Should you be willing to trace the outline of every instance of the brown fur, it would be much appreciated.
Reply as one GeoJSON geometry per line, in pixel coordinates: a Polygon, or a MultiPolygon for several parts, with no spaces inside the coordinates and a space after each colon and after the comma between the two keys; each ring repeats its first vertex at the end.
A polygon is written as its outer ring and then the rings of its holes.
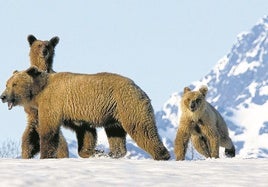
{"type": "MultiPolygon", "coordinates": [[[[30,45],[30,55],[29,53],[31,65],[35,65],[42,70],[49,72],[55,72],[52,68],[54,55],[54,49],[56,45],[60,42],[58,37],[53,37],[48,41],[44,41],[38,40],[32,35],[28,35],[28,41],[30,45]]],[[[36,109],[29,107],[24,107],[27,117],[27,125],[22,137],[22,146],[21,144],[22,152],[22,158],[27,159],[34,157],[40,150],[40,143],[38,125],[38,112],[36,109]]],[[[57,158],[63,158],[69,156],[67,143],[61,131],[59,133],[59,140],[58,147],[56,155],[57,158]]]]}
{"type": "Polygon", "coordinates": [[[36,66],[37,67],[41,70],[46,71],[49,73],[55,72],[52,67],[53,66],[54,50],[59,41],[59,37],[56,36],[52,38],[48,41],[38,40],[33,35],[29,35],[28,38],[27,37],[30,47],[30,52],[29,54],[30,58],[30,62],[32,66],[36,66]]]}
{"type": "Polygon", "coordinates": [[[235,149],[233,144],[229,136],[228,129],[226,124],[224,120],[218,111],[211,105],[205,99],[208,89],[204,86],[197,91],[191,91],[188,87],[184,88],[184,92],[181,101],[181,108],[182,112],[179,124],[179,128],[176,136],[174,149],[176,160],[184,160],[189,139],[191,139],[193,145],[198,152],[206,157],[219,158],[219,147],[221,146],[225,148],[225,152],[227,156],[234,157],[235,155],[235,149]]]}
{"type": "MultiPolygon", "coordinates": [[[[52,73],[56,73],[52,68],[53,63],[54,49],[59,41],[59,37],[54,37],[47,41],[38,40],[32,35],[28,35],[28,41],[30,45],[30,55],[31,65],[35,65],[40,69],[47,72],[52,73]]],[[[92,127],[84,121],[75,121],[67,120],[62,124],[68,128],[75,131],[77,139],[78,145],[78,152],[79,156],[83,158],[87,158],[99,152],[98,150],[94,150],[97,142],[97,134],[96,129],[92,127]]],[[[126,135],[121,127],[115,126],[108,127],[110,128],[105,129],[110,147],[110,151],[109,155],[114,158],[123,157],[126,153],[126,135]]]]}
{"type": "Polygon", "coordinates": [[[2,96],[4,95],[9,106],[21,105],[38,109],[39,130],[41,149],[41,158],[54,158],[56,150],[55,142],[58,138],[59,128],[64,120],[86,121],[94,127],[106,127],[106,129],[115,125],[122,131],[122,137],[127,133],[136,141],[137,145],[147,152],[156,160],[166,160],[170,158],[169,153],[160,140],[155,123],[154,112],[148,97],[134,82],[129,79],[116,74],[106,73],[92,74],[94,75],[66,73],[60,73],[50,74],[40,71],[34,67],[28,68],[28,70],[16,73],[7,81],[7,87],[2,96]]]}
{"type": "MultiPolygon", "coordinates": [[[[55,73],[52,67],[53,67],[54,50],[59,41],[59,37],[55,36],[48,41],[38,40],[34,35],[30,35],[27,37],[30,47],[30,53],[29,53],[31,65],[37,66],[40,70],[46,71],[49,73],[55,73]]],[[[95,153],[94,149],[97,141],[97,136],[96,129],[90,127],[82,122],[76,122],[69,120],[63,122],[64,126],[75,131],[76,133],[78,145],[78,153],[80,157],[87,158],[95,153]],[[73,124],[77,123],[78,125],[73,124]]],[[[32,145],[35,144],[39,144],[39,141],[30,141],[32,133],[29,132],[35,132],[31,128],[35,127],[31,125],[31,126],[27,127],[24,133],[23,140],[22,142],[27,142],[22,144],[22,152],[29,152],[30,148],[28,147],[38,147],[38,145],[32,145]]],[[[28,116],[34,114],[35,113],[28,114],[28,116]]],[[[27,111],[34,111],[32,109],[27,111]]],[[[35,120],[37,122],[37,115],[35,120]]],[[[31,120],[34,116],[30,118],[31,120]]],[[[30,153],[27,154],[31,155],[30,153]]]]}
{"type": "MultiPolygon", "coordinates": [[[[54,73],[56,72],[52,69],[53,63],[54,49],[58,42],[59,42],[59,38],[57,36],[52,38],[48,41],[37,40],[33,35],[28,35],[28,41],[31,47],[30,51],[30,55],[31,65],[35,65],[41,70],[46,71],[49,73],[54,73]],[[42,54],[46,54],[46,58],[44,55],[42,54]]],[[[91,126],[83,121],[75,121],[67,120],[62,124],[68,128],[75,131],[77,139],[78,145],[78,152],[79,156],[83,158],[87,158],[98,152],[95,148],[97,141],[97,133],[96,129],[91,126]]],[[[119,158],[125,156],[127,151],[126,148],[126,135],[121,127],[116,125],[114,125],[106,129],[105,130],[108,140],[110,148],[109,155],[114,158],[119,158]]]]}

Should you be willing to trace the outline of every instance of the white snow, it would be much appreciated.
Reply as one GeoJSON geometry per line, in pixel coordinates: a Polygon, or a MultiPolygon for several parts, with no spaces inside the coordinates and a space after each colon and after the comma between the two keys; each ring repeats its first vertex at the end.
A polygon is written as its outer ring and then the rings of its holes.
{"type": "Polygon", "coordinates": [[[178,122],[178,116],[180,116],[180,111],[179,109],[178,113],[171,113],[173,112],[171,108],[168,106],[178,106],[180,102],[180,97],[182,97],[178,94],[180,93],[173,93],[170,98],[165,104],[164,102],[163,111],[164,111],[166,115],[162,117],[165,119],[169,119],[170,120],[172,125],[177,126],[178,122]]]}
{"type": "Polygon", "coordinates": [[[264,103],[266,104],[260,105],[255,104],[251,103],[248,103],[249,106],[247,108],[243,107],[243,103],[237,107],[237,110],[233,110],[233,111],[235,115],[228,120],[230,120],[244,128],[245,128],[244,132],[241,134],[233,136],[231,135],[232,140],[235,141],[245,141],[245,143],[242,149],[236,154],[240,157],[245,158],[254,157],[254,158],[263,156],[262,155],[259,151],[260,146],[264,149],[268,150],[268,135],[267,133],[261,134],[259,133],[259,129],[263,122],[267,121],[267,115],[264,111],[263,113],[263,108],[267,108],[268,106],[268,102],[264,103]],[[253,113],[252,111],[254,111],[254,115],[253,113]]]}
{"type": "Polygon", "coordinates": [[[263,95],[268,95],[268,85],[264,86],[262,86],[259,91],[261,93],[258,93],[262,96],[263,95]]]}
{"type": "Polygon", "coordinates": [[[255,97],[256,92],[256,88],[258,85],[258,83],[254,81],[252,81],[252,82],[248,87],[248,89],[252,98],[255,97]]]}
{"type": "Polygon", "coordinates": [[[213,69],[215,70],[213,71],[216,71],[219,70],[217,71],[224,70],[229,61],[228,57],[226,55],[222,58],[221,58],[213,69]]]}
{"type": "Polygon", "coordinates": [[[260,66],[260,62],[258,61],[256,61],[249,63],[246,61],[242,61],[244,62],[240,62],[239,65],[233,67],[230,71],[228,75],[229,76],[236,76],[240,74],[242,74],[249,70],[253,70],[256,67],[260,66]]]}
{"type": "MultiPolygon", "coordinates": [[[[228,57],[225,55],[224,57],[219,60],[213,69],[214,74],[215,72],[216,78],[216,82],[220,81],[219,80],[219,76],[221,75],[221,71],[224,70],[224,69],[228,63],[229,61],[228,57]]],[[[206,84],[210,83],[208,82],[212,80],[208,79],[206,82],[206,84]]]]}
{"type": "Polygon", "coordinates": [[[245,36],[249,34],[249,32],[247,31],[246,31],[239,33],[237,36],[237,40],[239,41],[243,40],[245,36]]]}
{"type": "Polygon", "coordinates": [[[49,159],[45,160],[35,159],[28,160],[18,159],[0,159],[0,186],[14,187],[12,186],[36,186],[40,187],[47,186],[64,187],[89,186],[126,186],[130,187],[147,186],[161,186],[165,187],[174,186],[214,186],[226,186],[230,187],[247,186],[267,186],[268,166],[268,159],[214,159],[191,161],[155,161],[150,159],[144,160],[122,159],[98,158],[90,158],[88,159],[49,159]]]}
{"type": "MultiPolygon", "coordinates": [[[[256,47],[247,52],[247,56],[250,57],[254,57],[258,54],[259,48],[259,46],[256,46],[256,47]]],[[[255,42],[263,41],[262,40],[264,39],[261,37],[256,41],[255,42]]]]}

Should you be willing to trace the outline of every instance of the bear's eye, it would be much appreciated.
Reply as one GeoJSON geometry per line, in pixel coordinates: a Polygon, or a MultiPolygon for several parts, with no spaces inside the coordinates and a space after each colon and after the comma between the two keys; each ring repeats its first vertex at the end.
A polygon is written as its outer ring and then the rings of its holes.
{"type": "Polygon", "coordinates": [[[38,44],[38,47],[41,48],[43,46],[40,44],[38,44]]]}
{"type": "Polygon", "coordinates": [[[12,87],[16,87],[17,85],[18,84],[14,83],[13,82],[12,87]]]}
{"type": "Polygon", "coordinates": [[[201,99],[199,98],[197,98],[196,101],[197,104],[201,103],[201,99]]]}

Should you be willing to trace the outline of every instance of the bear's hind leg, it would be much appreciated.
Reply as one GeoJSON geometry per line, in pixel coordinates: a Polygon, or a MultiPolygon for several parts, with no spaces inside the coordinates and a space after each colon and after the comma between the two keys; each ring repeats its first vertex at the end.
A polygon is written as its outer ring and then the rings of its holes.
{"type": "Polygon", "coordinates": [[[221,141],[221,146],[225,148],[225,155],[228,157],[235,157],[235,147],[230,137],[224,137],[226,138],[222,138],[221,141]]]}
{"type": "Polygon", "coordinates": [[[235,157],[235,147],[234,146],[230,149],[226,149],[225,147],[225,155],[228,157],[235,157]]]}
{"type": "Polygon", "coordinates": [[[127,152],[126,147],[126,133],[124,129],[122,128],[120,124],[111,124],[107,126],[106,125],[105,130],[106,134],[108,139],[110,151],[109,154],[110,157],[115,158],[119,158],[125,156],[127,152]]]}
{"type": "Polygon", "coordinates": [[[148,124],[132,124],[127,126],[122,123],[123,127],[125,130],[137,144],[137,145],[151,155],[154,160],[167,160],[171,157],[168,151],[160,139],[159,135],[158,134],[157,129],[154,123],[148,124]]]}

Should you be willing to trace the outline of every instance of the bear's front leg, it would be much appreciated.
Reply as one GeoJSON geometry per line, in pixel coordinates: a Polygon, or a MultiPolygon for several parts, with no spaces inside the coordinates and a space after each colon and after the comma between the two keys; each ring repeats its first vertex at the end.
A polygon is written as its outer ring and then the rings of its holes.
{"type": "Polygon", "coordinates": [[[59,143],[59,131],[55,132],[43,133],[41,134],[40,132],[40,157],[41,159],[52,158],[57,158],[57,150],[59,143]]]}
{"type": "Polygon", "coordinates": [[[22,147],[22,152],[21,154],[23,159],[29,159],[34,157],[40,150],[40,146],[39,135],[36,130],[32,125],[27,125],[27,126],[23,134],[22,138],[22,142],[21,149],[22,147]]]}
{"type": "Polygon", "coordinates": [[[59,142],[57,148],[56,158],[68,158],[69,156],[68,145],[65,138],[64,137],[61,130],[59,132],[59,142]]]}
{"type": "Polygon", "coordinates": [[[125,131],[120,124],[109,124],[106,128],[105,126],[105,131],[108,139],[110,151],[109,154],[110,157],[115,158],[120,158],[126,155],[127,152],[126,147],[126,133],[125,131]]]}
{"type": "Polygon", "coordinates": [[[206,133],[205,131],[207,139],[209,146],[210,144],[210,149],[211,153],[210,154],[212,158],[219,158],[219,134],[216,132],[210,129],[210,131],[209,129],[206,133]]]}
{"type": "Polygon", "coordinates": [[[21,149],[22,147],[22,152],[21,154],[23,159],[29,159],[34,157],[40,150],[40,144],[39,135],[37,131],[38,119],[38,117],[37,110],[30,108],[25,108],[25,111],[27,115],[27,125],[22,137],[22,142],[21,149]]]}
{"type": "Polygon", "coordinates": [[[57,158],[57,151],[59,147],[60,140],[60,127],[62,124],[62,117],[59,112],[58,114],[56,109],[51,107],[51,105],[42,104],[38,109],[38,120],[39,122],[38,131],[40,138],[40,157],[41,159],[48,158],[57,158]]]}
{"type": "Polygon", "coordinates": [[[186,120],[181,120],[180,122],[179,129],[178,129],[174,143],[174,152],[176,160],[183,160],[185,159],[185,155],[187,150],[188,144],[191,134],[192,128],[192,124],[190,121],[186,120]]]}

